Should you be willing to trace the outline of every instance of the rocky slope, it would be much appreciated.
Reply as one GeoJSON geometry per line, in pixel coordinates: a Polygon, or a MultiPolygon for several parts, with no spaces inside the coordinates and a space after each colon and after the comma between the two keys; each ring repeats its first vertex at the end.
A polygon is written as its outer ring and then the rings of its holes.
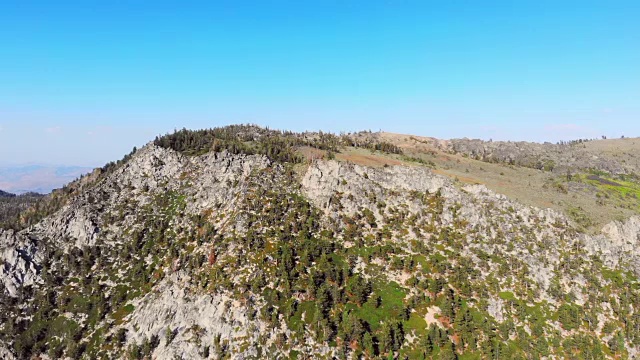
{"type": "MultiPolygon", "coordinates": [[[[143,147],[123,161],[77,184],[42,220],[19,231],[0,230],[1,281],[1,355],[6,358],[48,357],[53,358],[346,358],[635,358],[640,344],[639,238],[640,218],[634,217],[607,225],[596,234],[584,234],[561,212],[523,205],[483,186],[456,182],[421,164],[375,167],[313,157],[304,160],[288,152],[272,153],[262,135],[255,147],[239,148],[229,143],[215,151],[176,151],[176,138],[143,147]]],[[[309,141],[290,144],[292,151],[318,145],[309,141]]],[[[355,138],[375,150],[376,146],[367,133],[355,138]]]]}

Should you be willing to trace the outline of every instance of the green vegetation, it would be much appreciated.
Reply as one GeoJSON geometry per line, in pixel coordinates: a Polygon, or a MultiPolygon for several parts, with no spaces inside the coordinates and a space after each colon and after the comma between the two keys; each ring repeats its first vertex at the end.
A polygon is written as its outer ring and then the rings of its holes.
{"type": "Polygon", "coordinates": [[[621,203],[631,203],[637,207],[640,205],[640,183],[634,181],[618,179],[613,179],[602,176],[591,174],[593,175],[583,175],[579,178],[584,182],[595,187],[600,195],[601,197],[610,198],[621,203]]]}

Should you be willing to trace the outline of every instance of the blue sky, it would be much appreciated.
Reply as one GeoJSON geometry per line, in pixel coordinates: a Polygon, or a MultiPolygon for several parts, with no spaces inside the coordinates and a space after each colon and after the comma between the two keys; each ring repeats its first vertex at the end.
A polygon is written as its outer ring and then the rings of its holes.
{"type": "Polygon", "coordinates": [[[347,1],[84,1],[3,1],[0,5],[0,163],[49,163],[96,166],[121,157],[133,147],[175,128],[202,128],[234,123],[255,123],[280,129],[343,131],[367,129],[407,133],[444,138],[463,137],[543,141],[601,136],[640,136],[640,1],[347,1]]]}

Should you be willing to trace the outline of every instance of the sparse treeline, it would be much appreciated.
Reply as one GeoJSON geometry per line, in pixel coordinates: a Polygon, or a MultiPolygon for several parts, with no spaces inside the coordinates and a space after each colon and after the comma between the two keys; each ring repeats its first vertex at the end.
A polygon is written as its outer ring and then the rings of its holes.
{"type": "Polygon", "coordinates": [[[36,193],[28,193],[20,195],[19,196],[1,191],[0,192],[0,228],[15,228],[14,225],[18,223],[20,213],[34,205],[44,196],[36,193]]]}
{"type": "Polygon", "coordinates": [[[229,126],[195,131],[184,129],[174,131],[174,133],[156,137],[154,144],[161,147],[170,148],[188,155],[199,155],[212,151],[221,151],[225,150],[235,154],[263,154],[276,161],[297,163],[302,161],[303,157],[297,152],[297,148],[306,146],[331,152],[339,152],[341,147],[349,146],[365,148],[375,151],[390,153],[401,154],[401,149],[395,145],[386,142],[378,141],[372,137],[362,138],[344,134],[338,135],[322,132],[313,132],[297,133],[286,131],[271,130],[252,125],[231,125],[229,126]]]}

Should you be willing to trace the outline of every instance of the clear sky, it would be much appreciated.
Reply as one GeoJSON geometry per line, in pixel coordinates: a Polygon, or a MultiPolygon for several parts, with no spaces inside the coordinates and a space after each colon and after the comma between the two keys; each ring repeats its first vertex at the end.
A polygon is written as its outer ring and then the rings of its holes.
{"type": "Polygon", "coordinates": [[[400,1],[167,1],[10,1],[0,1],[0,164],[31,162],[94,166],[120,158],[135,145],[142,145],[158,134],[178,128],[202,128],[234,123],[255,123],[279,129],[345,131],[368,129],[407,133],[444,138],[465,137],[540,141],[592,137],[640,136],[640,1],[540,1],[400,1]]]}

